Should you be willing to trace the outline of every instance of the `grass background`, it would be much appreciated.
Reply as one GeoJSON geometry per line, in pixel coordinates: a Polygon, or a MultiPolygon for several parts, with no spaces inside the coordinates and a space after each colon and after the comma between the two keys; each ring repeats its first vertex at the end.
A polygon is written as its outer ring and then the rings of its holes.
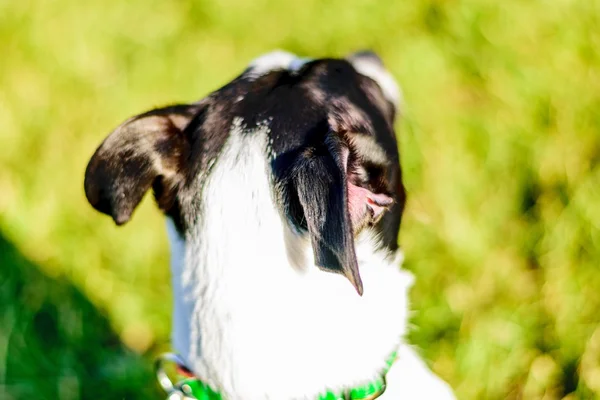
{"type": "Polygon", "coordinates": [[[148,197],[127,226],[117,229],[108,218],[94,212],[85,200],[82,184],[85,165],[101,140],[123,119],[159,105],[198,99],[238,74],[253,57],[277,47],[306,56],[340,56],[363,47],[377,50],[403,87],[406,105],[397,127],[409,200],[400,237],[408,259],[405,266],[416,274],[412,342],[420,346],[433,369],[452,384],[460,399],[600,399],[600,2],[596,0],[517,1],[449,0],[306,0],[300,3],[268,0],[170,1],[60,0],[0,0],[0,399],[161,398],[151,374],[152,356],[168,348],[171,304],[166,237],[162,218],[148,197]]]}

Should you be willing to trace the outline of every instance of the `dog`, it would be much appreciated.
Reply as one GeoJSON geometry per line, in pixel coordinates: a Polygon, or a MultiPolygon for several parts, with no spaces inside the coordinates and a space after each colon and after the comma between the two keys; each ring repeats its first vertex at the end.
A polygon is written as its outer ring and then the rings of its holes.
{"type": "Polygon", "coordinates": [[[397,242],[405,197],[394,125],[401,103],[400,89],[377,55],[366,50],[341,59],[304,59],[280,50],[256,58],[238,77],[198,102],[155,109],[126,120],[103,141],[88,163],[84,183],[87,199],[95,209],[112,217],[117,226],[127,222],[146,192],[152,188],[158,207],[165,213],[171,249],[174,304],[172,341],[183,368],[217,398],[234,400],[293,399],[454,399],[451,388],[435,375],[405,340],[409,310],[408,291],[414,278],[400,267],[403,258],[397,242]],[[376,389],[360,392],[365,385],[376,389]]]}

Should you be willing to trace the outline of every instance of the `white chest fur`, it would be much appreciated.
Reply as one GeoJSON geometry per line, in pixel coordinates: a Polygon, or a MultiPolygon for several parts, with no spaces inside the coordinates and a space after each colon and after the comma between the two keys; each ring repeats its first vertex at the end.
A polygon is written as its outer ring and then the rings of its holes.
{"type": "Polygon", "coordinates": [[[401,340],[405,331],[408,307],[407,293],[413,277],[400,270],[401,254],[376,253],[372,236],[367,232],[355,243],[365,293],[361,298],[344,277],[321,271],[313,265],[309,241],[290,232],[274,204],[266,158],[266,126],[251,132],[244,132],[241,121],[237,121],[223,150],[204,186],[199,220],[194,230],[183,239],[168,222],[172,251],[174,301],[173,345],[196,374],[232,400],[287,399],[311,399],[321,391],[364,383],[376,376],[390,353],[401,340]]]}

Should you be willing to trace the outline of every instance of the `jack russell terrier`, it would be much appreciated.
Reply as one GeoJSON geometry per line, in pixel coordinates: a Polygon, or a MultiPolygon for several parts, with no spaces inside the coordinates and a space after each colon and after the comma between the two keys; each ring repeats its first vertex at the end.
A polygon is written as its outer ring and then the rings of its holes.
{"type": "Polygon", "coordinates": [[[402,253],[396,242],[405,201],[394,122],[400,101],[400,88],[373,52],[358,52],[344,59],[301,59],[289,53],[277,51],[255,59],[240,76],[200,101],[152,110],[127,120],[105,139],[89,162],[85,177],[85,193],[92,207],[112,217],[118,226],[126,223],[146,192],[152,188],[159,208],[166,214],[172,255],[172,283],[174,296],[173,347],[178,353],[177,363],[185,372],[184,384],[166,385],[175,398],[244,400],[331,399],[454,399],[450,386],[434,375],[404,339],[409,311],[408,293],[413,277],[401,269],[402,253]]]}

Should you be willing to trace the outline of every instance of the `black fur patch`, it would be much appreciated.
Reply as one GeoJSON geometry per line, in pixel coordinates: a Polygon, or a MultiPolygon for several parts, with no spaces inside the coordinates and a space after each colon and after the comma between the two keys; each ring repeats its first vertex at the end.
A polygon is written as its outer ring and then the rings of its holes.
{"type": "Polygon", "coordinates": [[[405,201],[396,138],[393,128],[395,110],[374,81],[357,73],[347,60],[321,59],[307,63],[298,71],[275,70],[256,78],[246,72],[196,104],[174,106],[148,112],[125,122],[110,135],[92,157],[86,172],[85,189],[89,201],[97,210],[112,216],[118,225],[127,222],[146,191],[152,187],[159,207],[174,220],[179,230],[183,232],[197,219],[192,204],[199,199],[202,184],[199,177],[209,174],[228,137],[234,118],[241,118],[249,133],[258,124],[269,123],[269,149],[265,149],[265,156],[269,157],[282,211],[300,232],[313,229],[316,261],[330,269],[352,276],[353,248],[349,251],[347,211],[331,212],[345,203],[346,179],[372,190],[390,194],[396,200],[394,205],[375,226],[383,238],[383,245],[392,250],[397,249],[397,237],[405,201]],[[385,163],[353,149],[350,141],[351,135],[363,135],[373,141],[385,154],[385,163]],[[361,166],[361,176],[346,175],[345,166],[339,163],[340,151],[346,147],[349,151],[349,168],[361,166]],[[339,142],[336,149],[327,144],[333,134],[339,142]],[[319,199],[329,212],[313,204],[319,199]]]}

